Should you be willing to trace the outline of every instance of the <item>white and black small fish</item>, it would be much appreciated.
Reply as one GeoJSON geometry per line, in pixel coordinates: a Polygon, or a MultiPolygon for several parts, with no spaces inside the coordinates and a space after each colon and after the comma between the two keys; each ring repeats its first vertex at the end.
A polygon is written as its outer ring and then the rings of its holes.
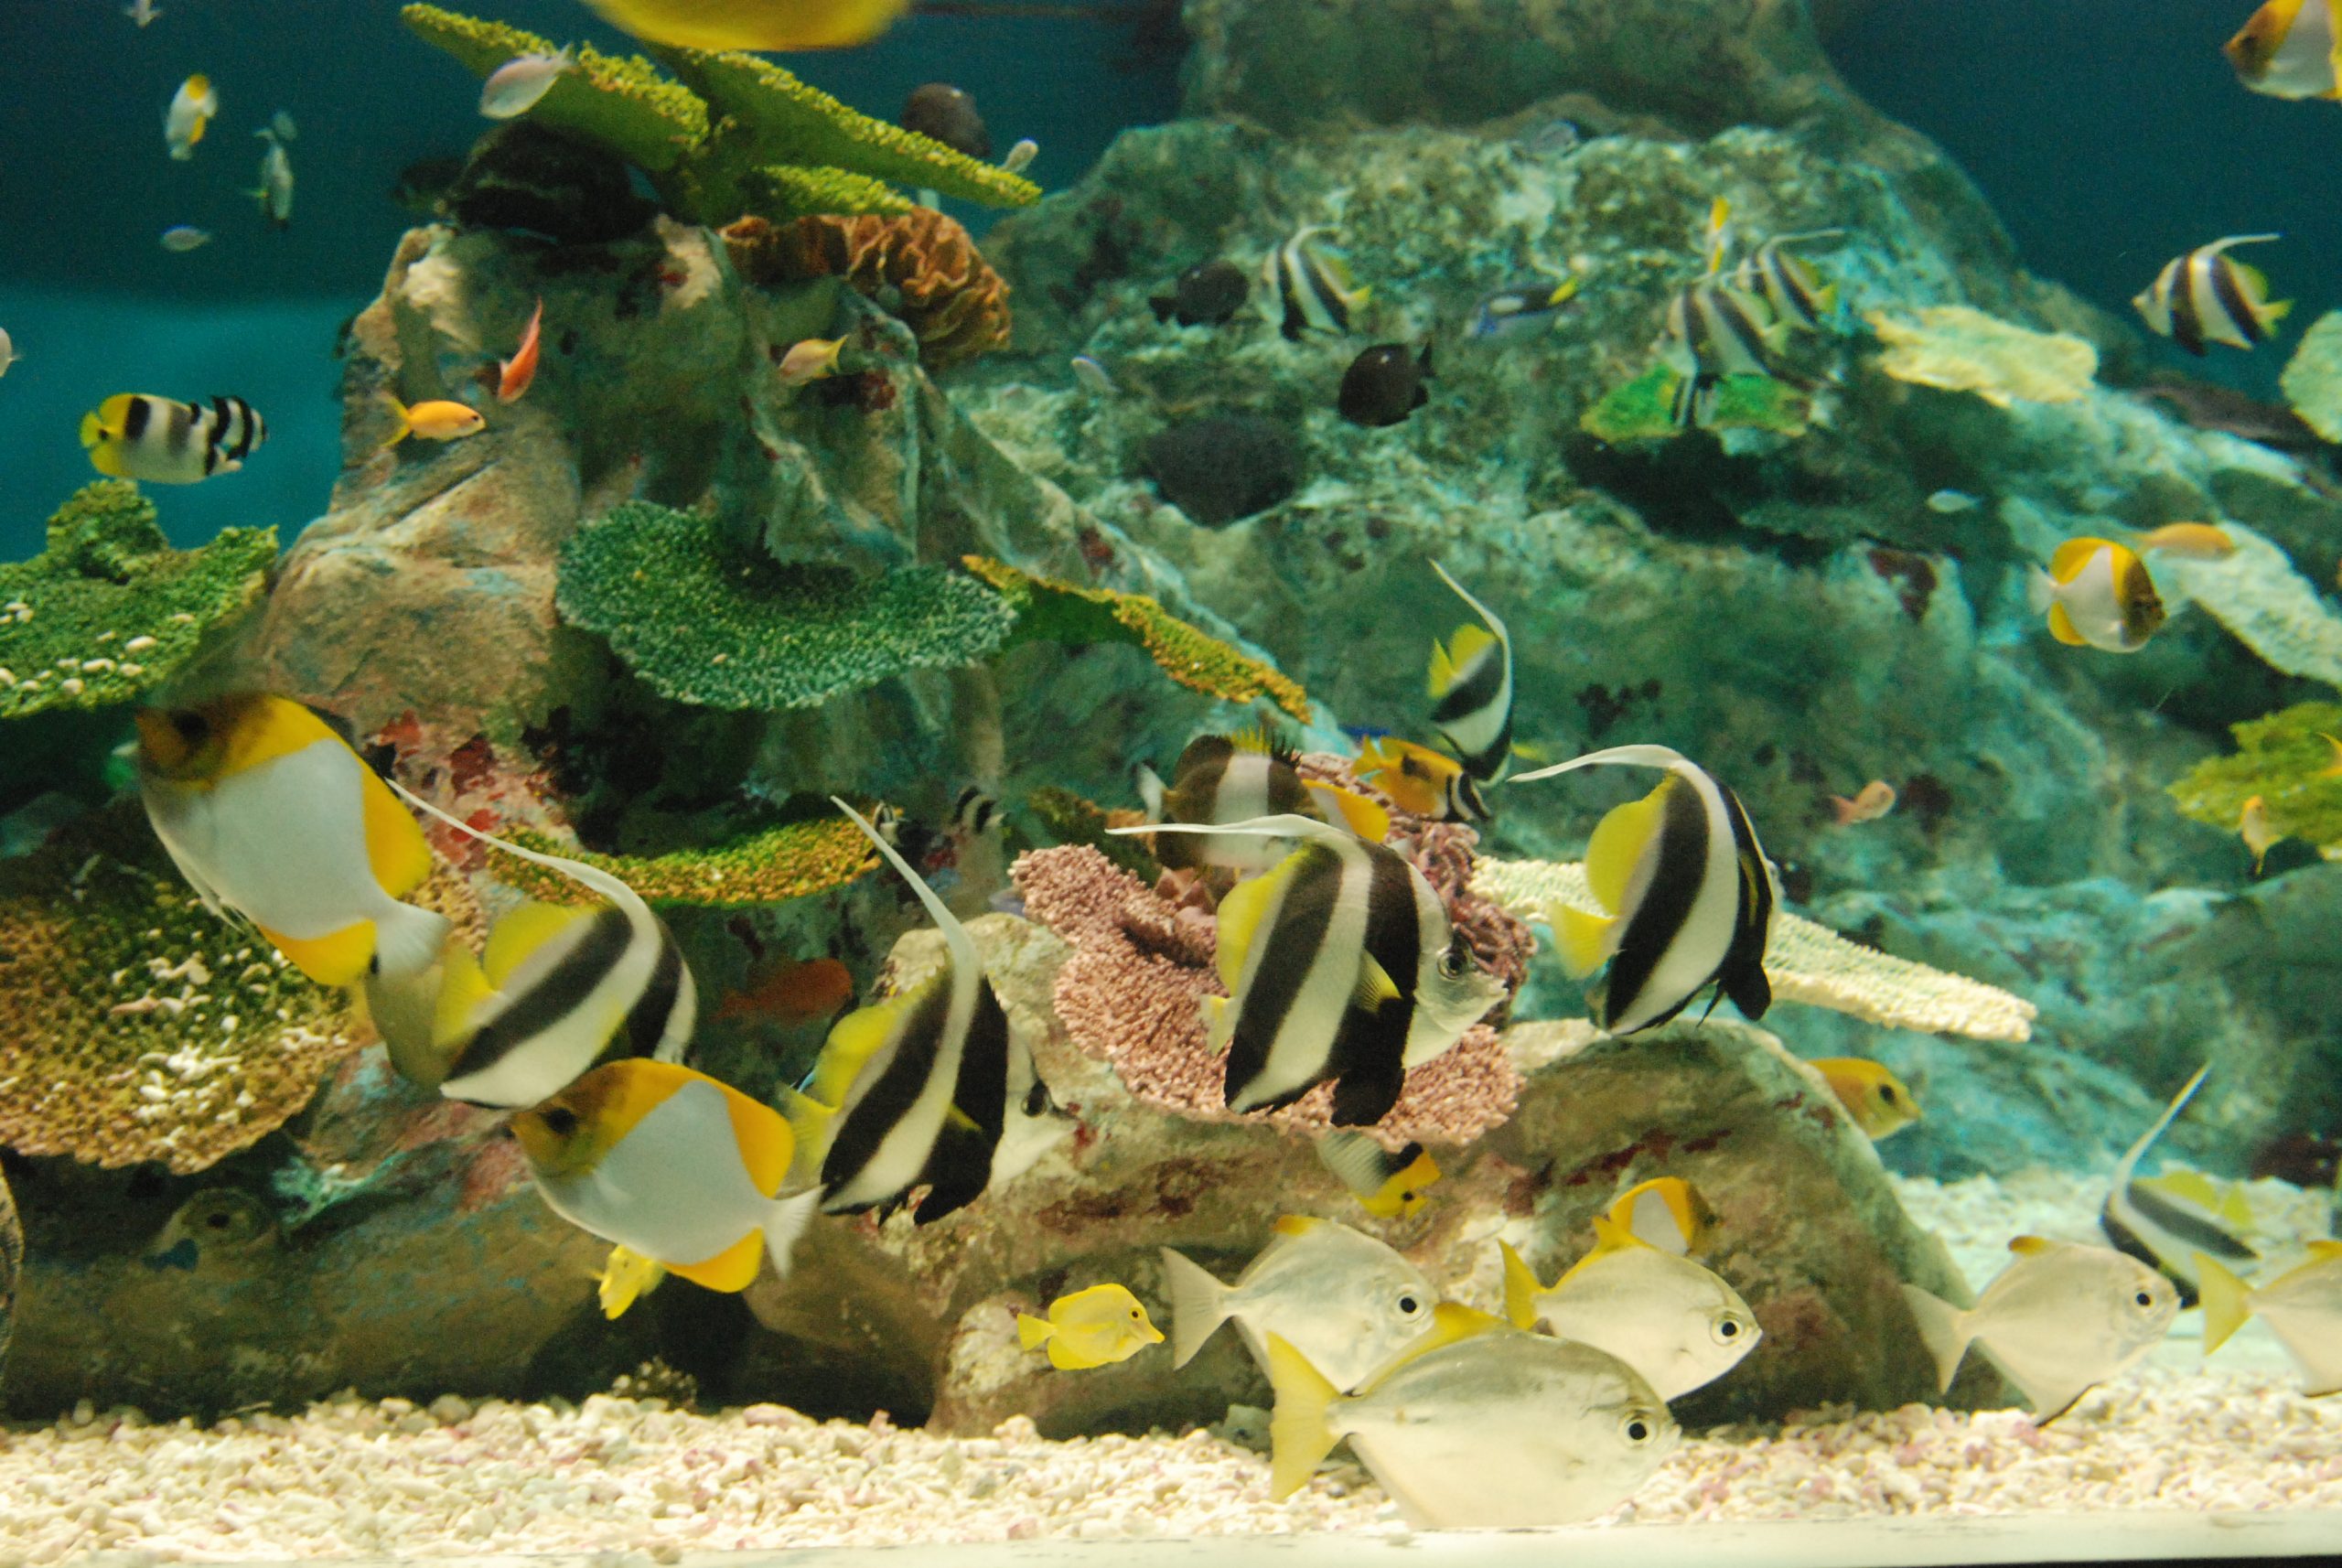
{"type": "Polygon", "coordinates": [[[2215,1215],[2164,1183],[2136,1178],[2141,1158],[2184,1109],[2210,1070],[2208,1062],[2190,1079],[2162,1114],[2128,1150],[2118,1165],[2099,1219],[2101,1229],[2114,1247],[2159,1271],[2177,1287],[2183,1308],[2196,1305],[2201,1283],[2198,1258],[2206,1254],[2232,1268],[2256,1262],[2260,1254],[2225,1228],[2215,1215]]]}
{"type": "Polygon", "coordinates": [[[1580,977],[1608,967],[1588,996],[1595,1024],[1619,1036],[1667,1022],[1712,984],[1752,1021],[1762,1016],[1772,998],[1763,962],[1778,896],[1771,868],[1737,796],[1714,778],[1669,747],[1640,745],[1610,748],[1512,778],[1515,785],[1592,766],[1636,766],[1664,769],[1669,776],[1648,797],[1614,808],[1596,827],[1586,852],[1586,873],[1600,915],[1559,904],[1549,913],[1564,965],[1580,977]]]}
{"type": "MultiPolygon", "coordinates": [[[[1378,842],[1389,832],[1389,814],[1360,794],[1302,779],[1290,746],[1255,727],[1230,736],[1199,735],[1182,750],[1167,786],[1144,764],[1134,768],[1134,780],[1151,822],[1200,824],[1238,823],[1286,813],[1341,822],[1359,836],[1378,842]]],[[[1177,870],[1209,865],[1248,872],[1264,870],[1283,858],[1285,849],[1273,840],[1246,833],[1197,835],[1166,833],[1155,838],[1153,854],[1166,868],[1177,870]]]]}
{"type": "Polygon", "coordinates": [[[1731,285],[1741,293],[1764,299],[1776,319],[1807,331],[1819,330],[1824,318],[1836,308],[1837,295],[1835,285],[1824,285],[1811,265],[1786,247],[1801,242],[1833,237],[1837,230],[1771,238],[1741,261],[1729,275],[1731,285]]]}
{"type": "Polygon", "coordinates": [[[1322,227],[1305,227],[1271,253],[1263,268],[1263,280],[1281,308],[1280,329],[1285,339],[1298,341],[1306,330],[1338,334],[1348,331],[1353,315],[1370,300],[1371,285],[1357,285],[1341,259],[1315,244],[1316,236],[1330,231],[1322,227]]]}
{"type": "Polygon", "coordinates": [[[1322,1081],[1335,1084],[1330,1117],[1337,1126],[1370,1126],[1387,1114],[1401,1094],[1406,1071],[1444,1053],[1505,995],[1501,983],[1480,968],[1451,926],[1443,902],[1416,867],[1395,852],[1313,819],[1286,814],[1217,828],[1116,829],[1115,832],[1249,832],[1302,842],[1268,873],[1238,886],[1219,906],[1218,969],[1230,997],[1207,997],[1203,1006],[1213,1047],[1226,1047],[1224,1102],[1240,1112],[1287,1106],[1322,1081]]]}
{"type": "Polygon", "coordinates": [[[113,395],[83,417],[79,434],[93,467],[103,475],[154,483],[189,484],[240,469],[247,457],[267,438],[265,421],[242,398],[217,395],[204,407],[157,396],[133,393],[113,395]]]}
{"type": "Polygon", "coordinates": [[[978,786],[969,785],[962,789],[954,800],[950,819],[952,833],[962,838],[974,838],[1002,826],[1000,801],[978,786]]]}
{"type": "Polygon", "coordinates": [[[1477,302],[1466,328],[1468,338],[1504,341],[1528,338],[1549,328],[1577,293],[1579,285],[1574,274],[1556,279],[1549,277],[1529,279],[1489,293],[1477,302]]]}
{"type": "Polygon", "coordinates": [[[1669,304],[1663,356],[1680,376],[1672,413],[1677,427],[1688,429],[1708,418],[1718,382],[1727,376],[1769,376],[1768,355],[1778,350],[1782,328],[1764,298],[1713,276],[1685,287],[1669,304]]]}
{"type": "Polygon", "coordinates": [[[2268,339],[2275,324],[2290,311],[2293,301],[2270,301],[2267,280],[2256,268],[2232,260],[2225,252],[2231,246],[2276,241],[2283,236],[2272,233],[2227,237],[2186,252],[2167,263],[2151,285],[2132,301],[2152,331],[2170,338],[2192,355],[2203,356],[2209,341],[2248,349],[2268,339]]]}
{"type": "Polygon", "coordinates": [[[1429,694],[1435,703],[1430,720],[1472,779],[1484,786],[1502,780],[1510,764],[1514,693],[1511,648],[1506,625],[1453,578],[1440,564],[1433,562],[1433,570],[1484,622],[1487,628],[1460,627],[1445,645],[1434,642],[1429,671],[1429,694]]]}

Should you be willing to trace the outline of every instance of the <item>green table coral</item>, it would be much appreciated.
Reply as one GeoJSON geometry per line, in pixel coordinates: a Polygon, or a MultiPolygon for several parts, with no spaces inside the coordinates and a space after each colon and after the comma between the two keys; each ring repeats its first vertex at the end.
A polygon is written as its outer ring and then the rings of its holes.
{"type": "Polygon", "coordinates": [[[48,710],[101,708],[131,702],[159,685],[189,660],[208,636],[259,602],[277,553],[274,529],[229,529],[197,551],[175,551],[156,524],[155,509],[128,480],[100,480],[83,488],[49,520],[47,550],[27,561],[0,564],[0,719],[20,718],[48,710]]]}
{"type": "Polygon", "coordinates": [[[2239,749],[2233,755],[2208,759],[2167,789],[2185,815],[2223,831],[2236,832],[2245,801],[2256,796],[2262,800],[2270,827],[2281,836],[2309,842],[2328,860],[2342,860],[2342,746],[2326,737],[2342,736],[2342,703],[2305,703],[2230,727],[2239,749]]]}
{"type": "MultiPolygon", "coordinates": [[[[664,49],[661,56],[685,81],[677,83],[639,56],[622,59],[579,48],[576,70],[563,75],[530,114],[539,124],[598,145],[645,171],[671,211],[690,220],[721,224],[751,213],[777,220],[813,214],[897,213],[912,205],[889,181],[994,206],[1027,206],[1041,194],[1033,182],[918,134],[859,113],[779,67],[752,55],[664,49]]],[[[520,29],[414,3],[401,12],[409,28],[483,79],[517,55],[554,52],[551,41],[520,29]]]]}
{"type": "Polygon", "coordinates": [[[1312,708],[1302,686],[1267,663],[1168,614],[1152,597],[1106,589],[1086,588],[1030,574],[997,560],[970,554],[962,564],[1006,597],[1016,616],[1014,641],[1047,640],[1069,643],[1122,642],[1142,647],[1176,682],[1238,704],[1266,697],[1302,724],[1309,723],[1312,708]]]}
{"type": "MultiPolygon", "coordinates": [[[[1682,433],[1673,418],[1673,403],[1682,376],[1662,361],[1631,381],[1613,389],[1581,416],[1580,429],[1609,445],[1671,439],[1682,433]]],[[[1703,429],[1752,428],[1790,436],[1802,435],[1807,426],[1809,401],[1790,384],[1768,376],[1727,376],[1717,383],[1714,403],[1701,421],[1703,429]]]]}
{"type": "Polygon", "coordinates": [[[562,551],[556,604],[570,623],[603,634],[648,685],[675,701],[722,709],[768,712],[812,706],[913,670],[964,667],[988,658],[1002,647],[1015,618],[1008,603],[972,579],[935,567],[901,568],[867,579],[843,568],[779,563],[725,542],[713,518],[631,501],[575,534],[562,551]]]}
{"type": "MultiPolygon", "coordinates": [[[[618,877],[650,904],[722,908],[770,905],[822,893],[851,883],[877,865],[876,855],[858,828],[843,816],[833,815],[776,826],[716,845],[652,856],[596,854],[526,830],[503,835],[520,848],[579,860],[618,877]]],[[[596,896],[562,874],[491,848],[488,865],[493,875],[533,897],[555,904],[590,902],[596,896]]]]}

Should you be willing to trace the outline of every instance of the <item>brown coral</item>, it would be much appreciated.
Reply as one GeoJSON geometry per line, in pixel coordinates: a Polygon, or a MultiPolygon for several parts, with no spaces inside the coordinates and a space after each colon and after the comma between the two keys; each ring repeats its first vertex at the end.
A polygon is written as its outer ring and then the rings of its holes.
{"type": "Polygon", "coordinates": [[[735,267],[743,278],[761,285],[839,275],[866,297],[892,289],[901,302],[887,306],[914,330],[929,370],[943,370],[1007,342],[1010,329],[1008,286],[983,258],[960,222],[931,209],[918,208],[902,216],[810,216],[776,225],[757,217],[744,218],[722,231],[735,267]]]}
{"type": "MultiPolygon", "coordinates": [[[[1199,1008],[1205,996],[1226,994],[1212,966],[1216,922],[1192,907],[1177,906],[1140,884],[1088,845],[1070,845],[1028,853],[1010,871],[1029,913],[1075,949],[1058,973],[1052,999],[1058,1017],[1078,1047],[1108,1061],[1136,1099],[1198,1121],[1268,1122],[1295,1132],[1317,1133],[1330,1128],[1331,1085],[1321,1085],[1285,1110],[1240,1114],[1225,1108],[1223,1061],[1209,1046],[1199,1008]]],[[[1393,1148],[1409,1140],[1449,1145],[1469,1143],[1510,1116],[1522,1082],[1493,1028],[1484,1023],[1468,1031],[1455,1047],[1408,1073],[1401,1099],[1371,1133],[1393,1148]]]]}

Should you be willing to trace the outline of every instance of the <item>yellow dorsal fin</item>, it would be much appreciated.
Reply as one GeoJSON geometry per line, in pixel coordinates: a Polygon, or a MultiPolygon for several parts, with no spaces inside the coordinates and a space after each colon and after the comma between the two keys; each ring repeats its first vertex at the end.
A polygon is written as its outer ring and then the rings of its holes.
{"type": "Polygon", "coordinates": [[[1229,737],[1235,750],[1269,757],[1274,753],[1273,742],[1262,725],[1252,725],[1236,731],[1229,737]]]}
{"type": "Polygon", "coordinates": [[[2342,1240],[2322,1239],[2309,1241],[2305,1248],[2312,1257],[2321,1261],[2342,1260],[2342,1240]]]}
{"type": "Polygon", "coordinates": [[[1680,783],[1671,774],[1646,797],[1617,806],[1603,818],[1588,842],[1585,865],[1589,886],[1596,901],[1606,913],[1622,914],[1634,871],[1663,820],[1667,793],[1680,783]]]}
{"type": "Polygon", "coordinates": [[[1537,1316],[1535,1299],[1543,1290],[1532,1269],[1509,1243],[1499,1240],[1503,1262],[1505,1316],[1513,1327],[1526,1330],[1533,1326],[1537,1316]]]}
{"type": "Polygon", "coordinates": [[[471,1035],[476,1026],[474,1020],[479,1005],[495,993],[478,960],[459,940],[450,941],[442,951],[443,978],[435,1006],[433,1035],[435,1044],[444,1049],[454,1047],[471,1035]]]}
{"type": "Polygon", "coordinates": [[[712,1290],[730,1293],[744,1290],[757,1276],[765,1251],[761,1230],[751,1230],[735,1243],[710,1258],[690,1264],[670,1263],[671,1272],[712,1290]]]}
{"type": "Polygon", "coordinates": [[[884,1046],[900,1018],[933,986],[945,978],[940,972],[899,994],[851,1013],[832,1028],[807,1090],[814,1100],[833,1107],[842,1106],[854,1083],[872,1057],[884,1046]]]}
{"type": "Polygon", "coordinates": [[[502,990],[517,968],[533,952],[574,924],[596,913],[593,906],[553,906],[532,900],[520,904],[494,923],[481,961],[489,985],[502,990]]]}
{"type": "Polygon", "coordinates": [[[1218,910],[1217,961],[1221,982],[1232,993],[1237,988],[1246,957],[1266,913],[1292,875],[1297,856],[1289,856],[1262,875],[1240,883],[1221,902],[1218,910]]]}
{"type": "Polygon", "coordinates": [[[2061,585],[2071,582],[2098,551],[2107,547],[2109,542],[2092,537],[2079,537],[2062,542],[2053,555],[2048,570],[2053,580],[2061,585]]]}
{"type": "Polygon", "coordinates": [[[2069,646],[2087,646],[2087,640],[2077,630],[2064,604],[2058,601],[2049,607],[2047,618],[2047,626],[2053,637],[2061,643],[2069,646]]]}
{"type": "Polygon", "coordinates": [[[2008,1244],[2008,1249],[2011,1252],[2026,1257],[2038,1256],[2051,1251],[2059,1244],[2042,1237],[2032,1235],[2025,1235],[2013,1239],[2008,1244]]]}
{"type": "Polygon", "coordinates": [[[1549,913],[1562,961],[1567,972],[1574,979],[1584,979],[1601,967],[1609,955],[1611,934],[1618,923],[1617,918],[1592,914],[1569,906],[1555,905],[1549,913]]]}
{"type": "Polygon", "coordinates": [[[1277,1235],[1288,1238],[1298,1238],[1308,1234],[1328,1222],[1321,1219],[1308,1216],[1287,1215],[1277,1218],[1272,1228],[1277,1235]]]}
{"type": "Polygon", "coordinates": [[[731,1128],[747,1175],[757,1194],[767,1197],[776,1196],[788,1175],[794,1158],[795,1138],[789,1122],[777,1112],[728,1085],[719,1085],[724,1092],[731,1128]]]}
{"type": "Polygon", "coordinates": [[[1353,1004],[1366,1011],[1376,1011],[1385,1003],[1398,999],[1401,993],[1398,985],[1371,954],[1362,954],[1359,971],[1351,998],[1353,1004]]]}
{"type": "Polygon", "coordinates": [[[360,782],[364,834],[370,864],[376,882],[390,897],[400,898],[421,884],[430,874],[434,859],[416,821],[371,768],[364,770],[360,782]]]}
{"type": "Polygon", "coordinates": [[[1434,699],[1442,698],[1455,683],[1456,664],[1442,643],[1435,639],[1432,648],[1427,675],[1427,693],[1434,699]]]}

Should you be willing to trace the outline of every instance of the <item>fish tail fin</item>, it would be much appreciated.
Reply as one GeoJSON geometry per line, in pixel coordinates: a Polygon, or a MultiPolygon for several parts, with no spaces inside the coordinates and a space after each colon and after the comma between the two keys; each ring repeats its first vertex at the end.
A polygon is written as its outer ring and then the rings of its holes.
{"type": "Polygon", "coordinates": [[[384,1045],[395,1070],[424,1090],[435,1090],[446,1076],[451,1057],[436,1026],[438,1004],[446,983],[446,969],[435,964],[414,972],[394,976],[373,974],[366,976],[359,994],[364,1015],[384,1045]]]}
{"type": "Polygon", "coordinates": [[[1973,1336],[1968,1326],[1969,1314],[1920,1288],[1907,1284],[1901,1288],[1924,1342],[1937,1363],[1940,1392],[1949,1390],[1973,1336]]]}
{"type": "Polygon", "coordinates": [[[1271,1499],[1279,1501],[1299,1490],[1338,1442],[1327,1417],[1338,1391],[1289,1341],[1273,1332],[1266,1338],[1268,1369],[1275,1398],[1271,1425],[1273,1468],[1271,1499]]]}
{"type": "Polygon", "coordinates": [[[400,901],[376,918],[375,972],[392,980],[419,973],[430,968],[438,958],[453,929],[446,916],[400,901]]]}
{"type": "MultiPolygon", "coordinates": [[[[413,431],[409,408],[399,399],[386,391],[379,394],[381,403],[393,417],[395,422],[394,434],[378,445],[378,450],[386,449],[404,440],[413,431]]],[[[260,197],[265,206],[265,191],[247,193],[260,197]]]]}
{"type": "Polygon", "coordinates": [[[2057,582],[2047,572],[2036,565],[2029,569],[2026,580],[2028,611],[2035,615],[2044,614],[2057,603],[2057,582]]]}
{"type": "Polygon", "coordinates": [[[1530,1265],[1508,1242],[1500,1241],[1504,1273],[1505,1317],[1514,1327],[1526,1330],[1533,1326],[1537,1315],[1535,1298],[1542,1289],[1530,1265]]]}
{"type": "Polygon", "coordinates": [[[1020,1347],[1027,1350],[1039,1348],[1052,1338],[1058,1331],[1056,1326],[1044,1318],[1019,1312],[1015,1317],[1020,1347]]]}
{"type": "Polygon", "coordinates": [[[790,1273],[794,1248],[817,1213],[824,1190],[816,1187],[789,1197],[772,1198],[763,1229],[766,1248],[777,1275],[786,1280],[790,1273]]]}
{"type": "Polygon", "coordinates": [[[1227,1286],[1199,1265],[1170,1248],[1161,1249],[1161,1261],[1173,1310],[1174,1368],[1185,1366],[1229,1316],[1227,1286]]]}
{"type": "Polygon", "coordinates": [[[105,437],[105,432],[99,415],[94,410],[84,414],[80,425],[80,440],[85,449],[95,449],[105,437]]]}
{"type": "Polygon", "coordinates": [[[792,1087],[782,1086],[777,1095],[777,1107],[790,1125],[795,1141],[798,1161],[817,1171],[828,1141],[830,1126],[837,1110],[792,1087]]]}
{"type": "Polygon", "coordinates": [[[2203,1346],[2206,1356],[2215,1351],[2241,1326],[2250,1312],[2247,1300],[2251,1286],[2224,1263],[2198,1251],[2194,1256],[2198,1268],[2198,1289],[2204,1314],[2203,1346]]]}

